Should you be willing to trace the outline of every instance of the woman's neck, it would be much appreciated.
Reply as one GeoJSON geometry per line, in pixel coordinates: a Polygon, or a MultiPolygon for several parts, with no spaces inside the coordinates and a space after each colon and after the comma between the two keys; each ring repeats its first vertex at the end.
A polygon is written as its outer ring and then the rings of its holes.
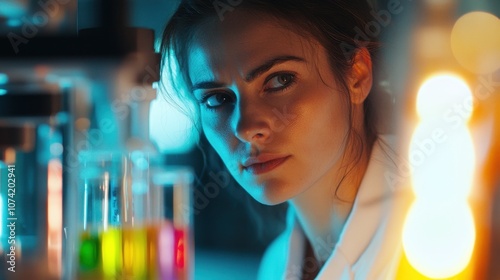
{"type": "Polygon", "coordinates": [[[349,165],[350,171],[335,165],[331,170],[339,170],[330,174],[326,174],[322,180],[317,182],[306,191],[293,199],[289,203],[296,213],[299,222],[313,250],[316,260],[322,265],[332,253],[351,211],[360,184],[367,167],[369,158],[369,151],[372,149],[367,149],[366,154],[355,165],[349,165]]]}

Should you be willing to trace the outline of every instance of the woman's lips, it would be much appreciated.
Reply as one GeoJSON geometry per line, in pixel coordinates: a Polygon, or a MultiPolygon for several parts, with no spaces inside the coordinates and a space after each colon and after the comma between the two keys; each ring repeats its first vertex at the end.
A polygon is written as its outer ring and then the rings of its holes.
{"type": "Polygon", "coordinates": [[[290,156],[283,156],[281,157],[276,157],[268,160],[250,159],[246,161],[245,160],[244,169],[245,170],[255,175],[263,174],[269,172],[284,163],[289,157],[290,156]]]}

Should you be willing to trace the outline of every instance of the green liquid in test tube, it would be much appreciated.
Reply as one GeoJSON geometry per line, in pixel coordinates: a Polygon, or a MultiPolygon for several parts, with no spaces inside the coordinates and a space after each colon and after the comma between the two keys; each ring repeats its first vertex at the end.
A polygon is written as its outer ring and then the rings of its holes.
{"type": "Polygon", "coordinates": [[[121,230],[117,226],[118,220],[114,218],[114,214],[113,209],[120,206],[118,200],[119,192],[117,190],[118,184],[120,161],[119,155],[105,152],[89,152],[80,154],[80,158],[83,168],[81,174],[83,195],[82,198],[82,232],[80,236],[79,250],[78,254],[79,260],[79,268],[78,279],[119,279],[122,261],[121,258],[121,230]]]}
{"type": "Polygon", "coordinates": [[[87,233],[83,233],[81,237],[80,246],[79,256],[80,270],[87,271],[97,269],[99,265],[100,257],[100,246],[99,237],[87,233]]]}

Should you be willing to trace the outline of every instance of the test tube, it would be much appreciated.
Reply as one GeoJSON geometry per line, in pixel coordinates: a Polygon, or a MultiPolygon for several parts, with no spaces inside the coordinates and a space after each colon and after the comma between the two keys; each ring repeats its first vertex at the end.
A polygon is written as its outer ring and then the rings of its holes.
{"type": "Polygon", "coordinates": [[[192,229],[190,199],[193,177],[192,171],[186,167],[173,167],[165,168],[155,162],[155,156],[147,152],[138,150],[127,153],[111,153],[81,152],[80,157],[83,167],[81,173],[83,199],[82,204],[81,231],[78,257],[80,269],[78,279],[140,279],[185,280],[192,279],[193,260],[192,229]]]}
{"type": "Polygon", "coordinates": [[[146,224],[148,213],[149,172],[149,154],[138,150],[130,153],[124,158],[123,169],[124,167],[122,190],[123,208],[122,206],[123,219],[122,246],[123,276],[127,278],[139,279],[143,279],[147,277],[147,231],[146,224]]]}
{"type": "Polygon", "coordinates": [[[162,193],[162,198],[165,204],[163,211],[163,221],[160,225],[158,240],[158,262],[157,262],[160,280],[188,280],[193,279],[194,259],[192,231],[192,215],[191,198],[193,178],[193,173],[191,169],[187,167],[168,167],[154,172],[152,185],[157,193],[162,193]]]}
{"type": "Polygon", "coordinates": [[[83,167],[80,174],[82,198],[80,239],[77,256],[79,267],[78,279],[110,279],[118,276],[121,269],[121,250],[120,213],[121,203],[120,192],[122,159],[120,153],[102,152],[93,152],[85,151],[80,153],[79,158],[83,167]]]}

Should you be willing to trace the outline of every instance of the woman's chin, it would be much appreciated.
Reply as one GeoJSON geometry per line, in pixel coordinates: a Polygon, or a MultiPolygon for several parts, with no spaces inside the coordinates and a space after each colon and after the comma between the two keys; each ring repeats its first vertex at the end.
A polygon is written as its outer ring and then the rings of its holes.
{"type": "Polygon", "coordinates": [[[262,204],[269,206],[274,206],[283,203],[287,201],[287,199],[280,199],[265,197],[259,197],[261,198],[256,199],[256,201],[262,204]]]}
{"type": "Polygon", "coordinates": [[[283,203],[294,197],[290,195],[290,194],[268,188],[265,187],[262,191],[260,191],[257,193],[252,193],[251,191],[250,195],[258,202],[265,205],[272,206],[277,205],[283,203]]]}

